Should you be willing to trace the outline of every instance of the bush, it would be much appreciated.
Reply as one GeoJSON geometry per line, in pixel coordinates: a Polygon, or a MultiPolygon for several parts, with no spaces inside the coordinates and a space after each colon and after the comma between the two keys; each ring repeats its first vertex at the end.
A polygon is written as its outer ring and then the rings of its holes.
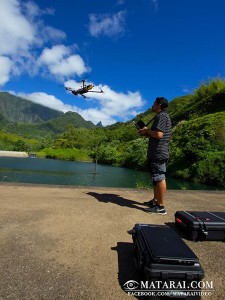
{"type": "Polygon", "coordinates": [[[147,158],[146,160],[147,153],[147,147],[148,139],[143,138],[139,138],[129,143],[131,144],[127,147],[126,151],[123,156],[123,161],[122,166],[131,168],[135,169],[144,170],[146,167],[147,158]]]}
{"type": "Polygon", "coordinates": [[[198,158],[197,162],[191,166],[190,171],[191,175],[194,179],[207,184],[212,184],[220,186],[225,187],[225,151],[216,151],[218,152],[213,152],[201,153],[201,154],[198,158]]]}

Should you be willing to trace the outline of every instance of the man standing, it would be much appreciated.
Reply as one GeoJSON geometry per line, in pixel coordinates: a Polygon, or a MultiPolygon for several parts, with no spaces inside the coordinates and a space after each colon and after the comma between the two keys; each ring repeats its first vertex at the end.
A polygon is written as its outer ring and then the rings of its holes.
{"type": "Polygon", "coordinates": [[[164,97],[157,97],[152,107],[152,111],[156,113],[151,129],[145,127],[139,130],[140,135],[149,137],[148,150],[147,154],[149,170],[152,176],[152,180],[154,188],[154,198],[147,202],[143,203],[149,207],[145,209],[146,212],[159,214],[164,215],[166,214],[166,210],[164,206],[164,199],[166,191],[166,164],[169,158],[169,148],[171,133],[171,121],[169,116],[167,112],[168,102],[164,97]]]}

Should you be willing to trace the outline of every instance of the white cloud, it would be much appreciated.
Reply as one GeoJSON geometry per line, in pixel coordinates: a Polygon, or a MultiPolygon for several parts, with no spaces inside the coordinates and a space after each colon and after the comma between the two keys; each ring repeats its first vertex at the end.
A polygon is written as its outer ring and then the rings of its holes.
{"type": "MultiPolygon", "coordinates": [[[[76,112],[80,114],[85,120],[89,120],[96,124],[101,121],[104,126],[112,124],[118,121],[126,121],[132,118],[138,114],[143,106],[144,102],[139,92],[135,92],[119,93],[112,90],[108,86],[104,85],[105,86],[95,86],[93,90],[97,91],[101,89],[105,92],[103,94],[93,93],[89,93],[85,95],[89,98],[83,101],[90,101],[90,108],[84,109],[79,108],[76,106],[65,104],[59,99],[58,99],[53,95],[49,95],[45,93],[39,92],[32,93],[28,94],[22,93],[17,93],[17,96],[27,99],[31,101],[53,109],[65,112],[70,111],[76,112]],[[91,107],[91,104],[94,104],[94,107],[91,107]]],[[[69,80],[71,81],[66,82],[65,85],[76,89],[82,85],[75,81],[69,80]]],[[[71,92],[71,97],[80,97],[78,96],[74,96],[71,92]]]]}
{"type": "Polygon", "coordinates": [[[108,125],[113,124],[116,122],[116,119],[111,116],[106,114],[101,110],[96,109],[92,108],[81,110],[83,109],[77,108],[76,112],[80,114],[85,120],[89,120],[96,124],[101,121],[103,125],[104,126],[108,125]]]}
{"type": "Polygon", "coordinates": [[[78,75],[82,75],[84,72],[88,72],[89,71],[80,55],[76,54],[71,54],[71,50],[70,48],[63,45],[57,45],[50,48],[45,48],[42,52],[38,61],[38,64],[42,66],[46,66],[50,73],[54,76],[68,77],[74,74],[78,75]]]}
{"type": "Polygon", "coordinates": [[[57,99],[54,95],[50,95],[42,92],[36,92],[28,94],[26,93],[18,93],[10,92],[12,93],[15,95],[16,95],[25,99],[27,99],[33,102],[50,108],[56,110],[64,112],[71,111],[75,111],[76,108],[70,105],[64,104],[61,100],[57,99]]]}
{"type": "Polygon", "coordinates": [[[11,68],[12,63],[11,62],[9,58],[8,57],[0,56],[0,86],[5,84],[9,79],[9,76],[11,68]]]}
{"type": "Polygon", "coordinates": [[[28,1],[26,2],[21,2],[21,9],[22,9],[24,14],[25,14],[31,19],[32,19],[40,14],[41,14],[41,10],[39,8],[34,2],[28,1]]]}
{"type": "Polygon", "coordinates": [[[93,14],[89,15],[89,31],[92,36],[97,37],[102,35],[105,36],[110,36],[108,37],[117,36],[123,34],[125,30],[124,28],[125,22],[125,11],[121,11],[115,14],[93,14]]]}
{"type": "Polygon", "coordinates": [[[56,42],[62,40],[66,38],[66,34],[62,31],[57,29],[50,26],[45,26],[44,28],[43,26],[42,33],[43,40],[44,40],[48,41],[49,39],[56,42]]]}
{"type": "Polygon", "coordinates": [[[40,63],[44,63],[48,65],[54,64],[58,61],[62,60],[66,55],[67,57],[70,53],[70,52],[69,48],[63,45],[56,45],[58,46],[54,46],[50,49],[51,48],[45,48],[40,56],[39,61],[40,63]]]}
{"type": "Polygon", "coordinates": [[[98,109],[81,109],[76,106],[65,104],[59,99],[57,98],[53,95],[49,95],[45,93],[41,92],[36,92],[28,94],[24,93],[18,93],[10,92],[13,94],[36,103],[44,106],[53,109],[64,112],[64,113],[70,111],[79,113],[85,120],[89,120],[96,124],[101,120],[103,125],[113,124],[117,121],[111,117],[112,116],[107,115],[102,111],[98,109]]]}
{"type": "Polygon", "coordinates": [[[36,30],[35,28],[29,21],[26,17],[22,15],[20,6],[18,0],[0,0],[0,8],[1,6],[0,13],[0,54],[7,55],[13,55],[19,52],[20,53],[28,50],[30,45],[35,42],[35,38],[36,30]]]}
{"type": "MultiPolygon", "coordinates": [[[[54,10],[50,9],[41,10],[33,1],[11,0],[0,0],[0,56],[7,57],[11,64],[10,69],[8,63],[1,66],[1,74],[6,75],[1,80],[2,85],[9,81],[12,76],[18,76],[25,73],[31,76],[35,76],[40,72],[39,67],[41,67],[42,74],[46,74],[59,77],[64,77],[76,75],[80,75],[88,70],[81,56],[74,52],[74,47],[66,47],[61,45],[53,47],[50,49],[44,49],[40,61],[38,57],[42,48],[45,43],[52,44],[56,43],[66,38],[66,34],[60,30],[50,26],[46,26],[41,18],[45,14],[54,14],[54,10]],[[44,61],[43,57],[45,50],[50,52],[54,61],[52,64],[48,64],[49,57],[44,61]],[[56,61],[57,52],[57,48],[59,48],[58,52],[61,57],[60,61],[56,61]],[[42,63],[38,65],[38,61],[42,63]]],[[[3,62],[6,62],[5,57],[3,62]]]]}
{"type": "MultiPolygon", "coordinates": [[[[109,86],[105,85],[98,85],[94,86],[93,90],[98,91],[103,90],[104,93],[87,93],[86,96],[88,97],[87,101],[93,102],[95,108],[86,109],[77,111],[87,120],[90,120],[95,123],[102,121],[103,125],[107,125],[115,123],[119,120],[124,121],[128,120],[132,118],[138,114],[145,103],[141,96],[140,92],[133,92],[129,91],[126,93],[117,92],[112,90],[109,86]]],[[[75,81],[72,80],[65,82],[65,86],[70,87],[76,89],[80,88],[81,84],[75,81]]],[[[89,84],[90,82],[85,83],[89,84]]]]}
{"type": "Polygon", "coordinates": [[[22,2],[21,3],[21,7],[26,15],[31,19],[37,16],[44,15],[54,15],[54,10],[53,8],[49,8],[43,9],[41,10],[35,2],[31,1],[24,1],[22,2]]]}

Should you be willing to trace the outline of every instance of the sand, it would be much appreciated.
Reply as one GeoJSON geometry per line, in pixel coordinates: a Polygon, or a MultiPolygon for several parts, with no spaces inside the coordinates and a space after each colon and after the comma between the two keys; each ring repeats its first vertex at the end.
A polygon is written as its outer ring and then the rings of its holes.
{"type": "Polygon", "coordinates": [[[0,151],[0,157],[29,157],[28,153],[26,152],[10,151],[0,151]]]}

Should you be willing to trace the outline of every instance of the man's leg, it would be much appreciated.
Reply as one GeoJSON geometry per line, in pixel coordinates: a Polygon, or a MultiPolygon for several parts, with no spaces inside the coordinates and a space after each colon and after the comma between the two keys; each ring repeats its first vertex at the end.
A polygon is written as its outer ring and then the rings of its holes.
{"type": "Polygon", "coordinates": [[[154,195],[153,199],[143,202],[143,204],[149,207],[151,207],[157,205],[157,196],[156,185],[156,181],[154,184],[154,181],[152,179],[152,169],[150,163],[149,164],[150,171],[149,175],[150,179],[153,183],[153,187],[154,195]]]}
{"type": "Polygon", "coordinates": [[[166,171],[166,167],[165,163],[163,164],[155,164],[155,168],[153,170],[152,177],[154,189],[154,198],[157,199],[157,200],[154,205],[151,205],[150,208],[144,210],[147,212],[152,213],[156,213],[164,215],[166,214],[166,210],[165,209],[164,204],[166,189],[166,180],[165,175],[166,171]]]}
{"type": "Polygon", "coordinates": [[[146,205],[150,207],[154,207],[156,205],[160,206],[164,206],[164,201],[166,190],[166,182],[165,178],[166,168],[166,163],[160,164],[152,162],[150,165],[150,172],[152,176],[153,187],[154,191],[154,198],[151,200],[143,203],[146,205]]]}
{"type": "Polygon", "coordinates": [[[154,185],[154,198],[157,199],[157,204],[161,206],[164,206],[164,201],[166,190],[166,180],[164,179],[165,180],[158,181],[156,185],[155,187],[154,185]]]}
{"type": "Polygon", "coordinates": [[[154,206],[153,204],[150,208],[145,209],[146,212],[151,213],[155,213],[163,215],[166,215],[166,210],[164,206],[164,199],[166,191],[166,180],[164,179],[160,181],[155,181],[153,182],[154,186],[154,196],[156,200],[157,198],[157,203],[156,201],[154,206]]]}

